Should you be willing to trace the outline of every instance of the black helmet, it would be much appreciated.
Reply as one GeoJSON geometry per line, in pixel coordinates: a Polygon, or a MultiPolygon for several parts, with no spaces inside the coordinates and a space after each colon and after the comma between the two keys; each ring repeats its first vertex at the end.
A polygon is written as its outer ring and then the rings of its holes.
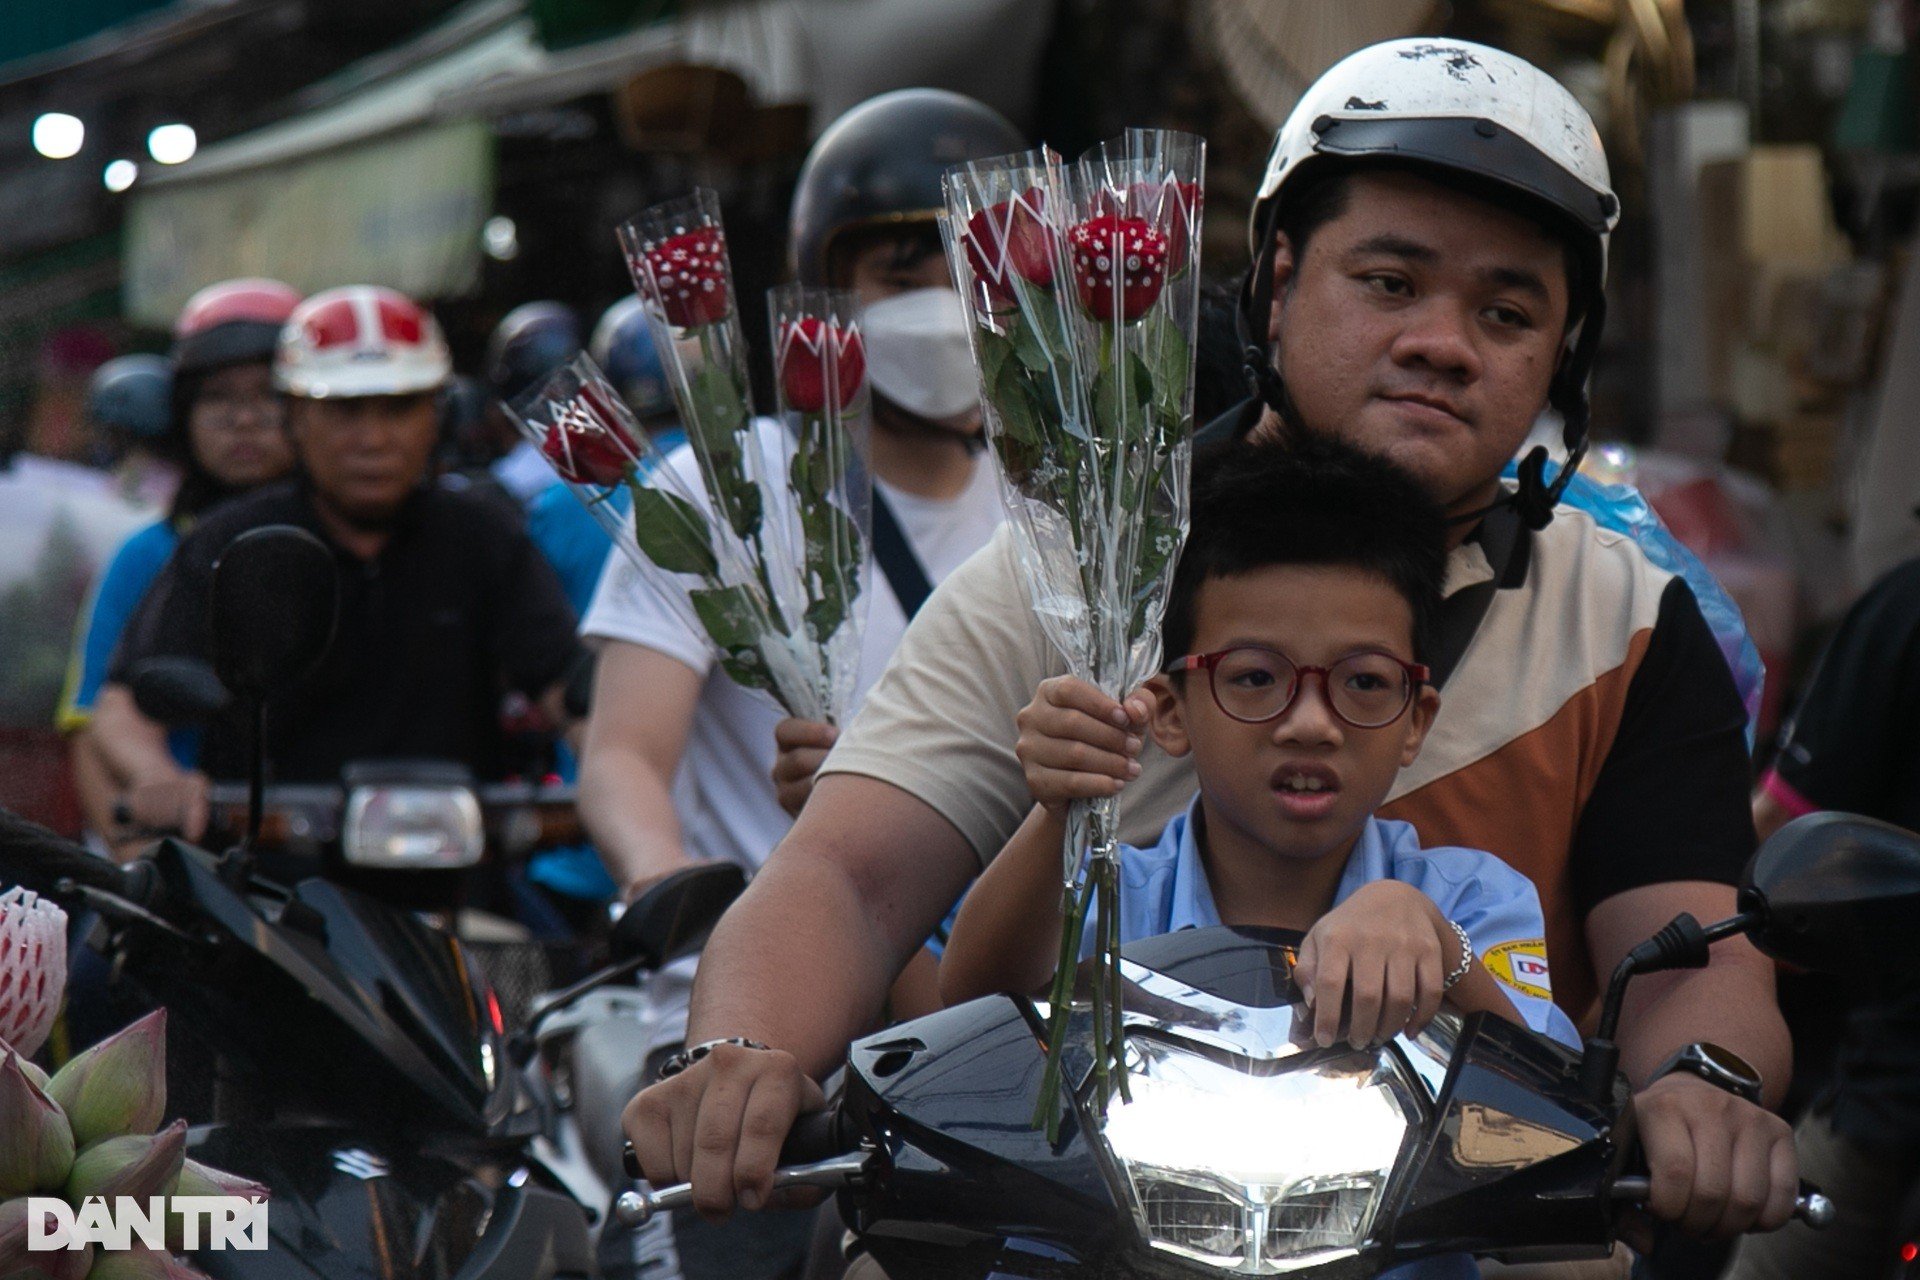
{"type": "Polygon", "coordinates": [[[941,180],[945,169],[960,163],[1023,150],[1030,144],[1001,114],[974,99],[941,89],[913,88],[879,95],[850,109],[827,128],[813,146],[797,180],[790,220],[790,250],[794,275],[802,284],[827,285],[829,257],[838,234],[868,225],[931,223],[944,204],[941,180]]]}
{"type": "Polygon", "coordinates": [[[514,308],[498,323],[489,340],[485,363],[485,377],[499,398],[512,401],[584,350],[580,321],[572,309],[558,301],[535,301],[514,308]]]}

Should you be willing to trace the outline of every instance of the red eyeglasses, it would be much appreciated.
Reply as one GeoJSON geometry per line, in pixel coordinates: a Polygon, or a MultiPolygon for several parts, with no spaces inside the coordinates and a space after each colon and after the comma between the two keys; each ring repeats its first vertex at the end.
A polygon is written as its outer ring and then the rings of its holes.
{"type": "Polygon", "coordinates": [[[1410,706],[1416,690],[1430,681],[1430,668],[1376,650],[1351,654],[1329,667],[1300,666],[1277,650],[1256,646],[1243,646],[1207,654],[1189,655],[1168,665],[1167,672],[1206,670],[1213,699],[1224,714],[1243,723],[1264,723],[1283,716],[1293,705],[1306,676],[1319,676],[1330,707],[1340,720],[1357,729],[1383,728],[1399,719],[1410,706]]]}

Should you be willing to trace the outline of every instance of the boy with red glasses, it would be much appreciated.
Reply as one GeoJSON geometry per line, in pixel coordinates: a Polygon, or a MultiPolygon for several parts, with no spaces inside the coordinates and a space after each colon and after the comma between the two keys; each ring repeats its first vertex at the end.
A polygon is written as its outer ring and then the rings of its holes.
{"type": "Polygon", "coordinates": [[[1196,459],[1192,532],[1170,593],[1165,625],[1166,669],[1129,700],[1130,724],[1098,719],[1092,688],[1068,676],[1047,680],[1020,716],[1018,752],[1036,808],[966,897],[941,963],[941,995],[950,1002],[1001,990],[1035,990],[1050,978],[1060,929],[1059,856],[1070,801],[1116,794],[1137,773],[1146,730],[1169,755],[1193,755],[1200,793],[1153,846],[1122,851],[1121,940],[1216,924],[1277,926],[1305,932],[1296,971],[1318,1044],[1369,1045],[1424,1026],[1445,1001],[1460,1012],[1491,1011],[1578,1047],[1572,1023],[1551,1001],[1541,908],[1532,882],[1489,853],[1458,847],[1423,848],[1410,824],[1374,817],[1401,769],[1415,760],[1441,701],[1419,659],[1429,650],[1445,574],[1445,516],[1417,485],[1390,464],[1323,436],[1279,448],[1238,443],[1196,459]]]}

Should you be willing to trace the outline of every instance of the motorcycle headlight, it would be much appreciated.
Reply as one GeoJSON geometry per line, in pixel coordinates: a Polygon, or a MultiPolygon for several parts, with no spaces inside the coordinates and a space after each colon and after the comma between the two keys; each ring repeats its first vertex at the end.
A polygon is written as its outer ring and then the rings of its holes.
{"type": "Polygon", "coordinates": [[[1137,1224],[1153,1248],[1237,1274],[1280,1275],[1355,1254],[1365,1242],[1420,1106],[1391,1049],[1232,1064],[1160,1038],[1135,1035],[1128,1039],[1129,1100],[1110,1105],[1103,1137],[1129,1182],[1137,1224]]]}
{"type": "Polygon", "coordinates": [[[486,846],[481,813],[476,795],[466,787],[398,785],[357,787],[350,792],[342,832],[343,857],[348,864],[367,868],[427,870],[466,868],[479,862],[486,846]]]}

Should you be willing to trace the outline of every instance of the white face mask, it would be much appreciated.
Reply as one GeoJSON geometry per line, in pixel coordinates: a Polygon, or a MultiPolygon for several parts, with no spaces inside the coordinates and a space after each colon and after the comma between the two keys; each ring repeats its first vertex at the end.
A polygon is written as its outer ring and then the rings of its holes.
{"type": "Polygon", "coordinates": [[[979,389],[971,357],[967,321],[958,293],[949,287],[915,289],[874,303],[862,310],[860,320],[865,346],[868,376],[876,392],[911,413],[935,421],[947,421],[975,411],[979,401],[979,389]]]}

